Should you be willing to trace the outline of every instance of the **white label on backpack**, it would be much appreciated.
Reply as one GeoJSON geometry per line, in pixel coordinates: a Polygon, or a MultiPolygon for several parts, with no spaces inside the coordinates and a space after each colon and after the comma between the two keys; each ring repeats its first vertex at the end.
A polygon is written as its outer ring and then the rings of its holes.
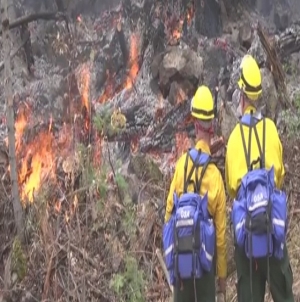
{"type": "Polygon", "coordinates": [[[186,219],[190,217],[190,213],[191,212],[187,211],[182,210],[180,213],[180,218],[185,219],[186,219]]]}
{"type": "Polygon", "coordinates": [[[267,206],[268,204],[268,200],[267,200],[262,192],[259,193],[254,195],[253,195],[252,199],[252,203],[250,205],[248,209],[249,211],[253,211],[258,208],[261,207],[267,206]]]}
{"type": "Polygon", "coordinates": [[[264,199],[263,193],[261,193],[254,195],[253,198],[254,203],[258,203],[258,202],[262,201],[263,197],[264,199]]]}

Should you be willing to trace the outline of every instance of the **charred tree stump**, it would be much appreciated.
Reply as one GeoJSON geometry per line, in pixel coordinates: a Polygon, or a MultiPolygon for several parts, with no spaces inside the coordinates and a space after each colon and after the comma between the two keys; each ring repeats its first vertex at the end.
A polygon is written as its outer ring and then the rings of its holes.
{"type": "Polygon", "coordinates": [[[3,45],[4,51],[5,86],[6,110],[8,133],[9,160],[10,170],[10,175],[12,187],[12,198],[14,213],[15,222],[17,230],[18,235],[22,241],[24,237],[24,227],[23,212],[20,200],[19,192],[18,179],[17,168],[16,153],[15,130],[15,124],[13,102],[13,95],[12,74],[10,53],[11,51],[11,45],[9,25],[9,20],[13,19],[13,16],[15,16],[14,4],[13,0],[2,0],[1,6],[2,18],[3,45]]]}

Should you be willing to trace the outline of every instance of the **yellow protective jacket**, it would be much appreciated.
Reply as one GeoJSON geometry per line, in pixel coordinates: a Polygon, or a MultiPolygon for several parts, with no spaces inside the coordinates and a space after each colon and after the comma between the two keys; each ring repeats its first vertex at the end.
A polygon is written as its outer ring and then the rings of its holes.
{"type": "MultiPolygon", "coordinates": [[[[227,274],[226,244],[225,231],[226,233],[226,201],[225,190],[221,174],[217,167],[213,164],[209,164],[203,178],[201,188],[199,194],[204,195],[208,191],[208,210],[214,221],[216,229],[217,261],[217,276],[225,278],[227,274]]],[[[184,169],[186,158],[186,152],[179,159],[176,165],[175,172],[170,188],[167,200],[165,222],[169,221],[173,208],[173,193],[175,192],[179,197],[183,194],[184,180],[184,169]]],[[[204,153],[210,154],[209,146],[204,141],[200,141],[196,144],[195,148],[199,150],[200,148],[204,153]]],[[[187,171],[187,176],[192,166],[192,160],[189,159],[187,171]]],[[[199,178],[200,178],[202,168],[198,168],[199,178]]],[[[193,186],[192,184],[188,189],[188,191],[193,191],[193,186]]],[[[195,181],[195,171],[191,179],[195,181]]]]}
{"type": "MultiPolygon", "coordinates": [[[[247,172],[247,165],[242,140],[240,128],[239,124],[237,124],[231,134],[228,140],[225,165],[226,187],[231,198],[235,199],[242,179],[247,172]]],[[[265,147],[265,168],[269,169],[274,166],[275,181],[277,188],[281,189],[283,182],[285,172],[283,162],[282,145],[277,130],[276,126],[272,120],[266,117],[265,124],[266,128],[265,147]]],[[[257,159],[259,156],[259,152],[255,136],[252,132],[251,141],[251,145],[250,162],[257,159]]],[[[262,148],[263,124],[261,119],[256,125],[260,143],[262,148]]],[[[248,150],[249,127],[243,124],[243,129],[244,133],[247,150],[248,150]]],[[[246,109],[245,113],[255,112],[255,108],[250,106],[246,109]]],[[[254,168],[259,167],[258,163],[254,168]]]]}

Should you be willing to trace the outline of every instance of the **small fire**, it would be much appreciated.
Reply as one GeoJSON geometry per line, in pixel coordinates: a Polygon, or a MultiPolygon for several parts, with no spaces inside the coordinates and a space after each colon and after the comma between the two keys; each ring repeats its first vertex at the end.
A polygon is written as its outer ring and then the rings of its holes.
{"type": "Polygon", "coordinates": [[[89,96],[90,78],[90,72],[88,66],[85,64],[83,67],[81,74],[82,84],[82,98],[83,104],[86,108],[89,113],[89,105],[90,107],[89,100],[89,96]]]}
{"type": "Polygon", "coordinates": [[[192,6],[188,8],[186,16],[187,24],[190,26],[192,22],[192,20],[194,17],[194,10],[193,6],[192,6]]]}
{"type": "Polygon", "coordinates": [[[130,90],[131,89],[139,71],[138,56],[138,48],[139,36],[136,34],[132,34],[130,37],[130,45],[129,64],[128,64],[130,69],[127,77],[124,84],[119,87],[115,87],[114,82],[115,73],[112,73],[108,70],[106,70],[106,79],[107,77],[106,84],[103,94],[99,97],[98,102],[102,104],[103,103],[105,103],[108,99],[112,98],[115,94],[120,92],[123,88],[124,89],[130,90]]]}
{"type": "Polygon", "coordinates": [[[158,104],[156,105],[155,118],[156,121],[160,121],[162,120],[165,113],[164,102],[163,96],[160,94],[158,97],[158,104]]]}
{"type": "MultiPolygon", "coordinates": [[[[53,132],[53,117],[50,118],[48,127],[38,132],[32,140],[26,144],[21,140],[24,136],[24,132],[30,120],[30,116],[31,112],[28,107],[20,108],[15,122],[16,152],[17,159],[20,164],[18,174],[18,178],[20,189],[20,196],[24,205],[28,201],[33,203],[35,194],[41,187],[46,180],[56,181],[56,161],[57,155],[66,156],[70,150],[71,143],[73,139],[72,125],[68,125],[64,123],[55,140],[53,132]]],[[[80,75],[80,88],[82,100],[82,104],[88,111],[85,123],[85,128],[89,125],[90,116],[89,115],[90,104],[89,97],[90,71],[88,65],[83,65],[80,75]]],[[[59,206],[57,203],[57,209],[59,206]]]]}
{"type": "Polygon", "coordinates": [[[81,91],[83,106],[86,108],[87,112],[87,116],[85,120],[85,127],[88,131],[90,124],[90,116],[89,118],[90,110],[89,94],[90,80],[90,72],[89,68],[86,63],[83,67],[81,74],[81,91]]]}
{"type": "Polygon", "coordinates": [[[136,34],[132,34],[130,37],[130,62],[129,60],[130,68],[129,77],[127,77],[125,84],[125,88],[127,89],[131,89],[133,86],[133,82],[135,79],[137,75],[139,70],[138,61],[138,37],[136,34]]]}
{"type": "Polygon", "coordinates": [[[173,32],[172,37],[177,40],[179,40],[181,38],[181,34],[179,30],[177,29],[176,28],[173,32]]]}
{"type": "Polygon", "coordinates": [[[15,123],[15,130],[16,146],[16,150],[19,150],[21,146],[22,137],[27,124],[27,119],[26,115],[24,111],[21,111],[17,120],[15,123]]]}
{"type": "Polygon", "coordinates": [[[109,98],[113,96],[114,91],[113,80],[112,80],[114,75],[113,75],[108,71],[110,70],[106,70],[106,75],[107,79],[106,83],[107,83],[105,87],[104,93],[102,94],[98,100],[98,102],[102,104],[106,102],[109,98]]]}
{"type": "Polygon", "coordinates": [[[137,138],[133,139],[132,138],[130,145],[130,149],[133,154],[134,154],[138,151],[139,147],[139,139],[137,138]]]}
{"type": "Polygon", "coordinates": [[[21,185],[21,198],[24,202],[28,198],[28,201],[33,202],[34,196],[34,192],[38,191],[41,186],[46,178],[48,179],[50,178],[55,179],[55,154],[53,146],[54,138],[51,132],[47,131],[41,131],[29,145],[27,148],[25,157],[23,158],[21,168],[19,175],[19,182],[21,185]]]}

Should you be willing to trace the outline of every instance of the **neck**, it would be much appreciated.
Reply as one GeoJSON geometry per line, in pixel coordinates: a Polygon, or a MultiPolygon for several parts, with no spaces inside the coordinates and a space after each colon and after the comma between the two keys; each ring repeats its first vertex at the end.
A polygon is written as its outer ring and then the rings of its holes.
{"type": "Polygon", "coordinates": [[[202,135],[197,135],[196,138],[197,142],[199,141],[201,141],[205,142],[209,147],[210,145],[210,140],[211,142],[210,135],[211,134],[205,133],[200,134],[202,135]]]}

